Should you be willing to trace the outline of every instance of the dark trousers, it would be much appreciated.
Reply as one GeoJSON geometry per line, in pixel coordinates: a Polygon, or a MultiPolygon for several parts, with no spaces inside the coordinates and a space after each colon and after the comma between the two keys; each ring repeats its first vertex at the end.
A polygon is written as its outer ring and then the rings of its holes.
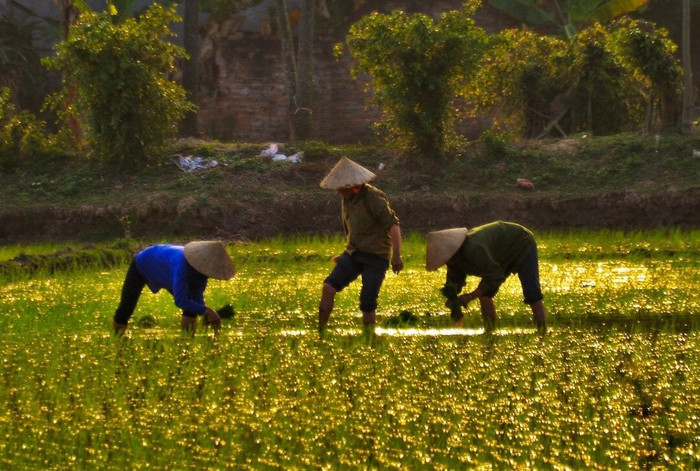
{"type": "Polygon", "coordinates": [[[133,260],[128,269],[122,289],[120,303],[115,312],[114,321],[119,324],[126,325],[131,317],[135,309],[143,289],[147,282],[138,270],[133,260]]]}
{"type": "Polygon", "coordinates": [[[517,273],[520,280],[525,303],[528,304],[543,300],[543,295],[540,288],[538,253],[536,245],[532,249],[519,268],[517,273]]]}
{"type": "Polygon", "coordinates": [[[338,259],[335,267],[331,273],[326,279],[325,282],[334,288],[338,293],[361,275],[362,281],[362,285],[360,295],[360,310],[363,312],[371,312],[376,310],[379,292],[389,265],[388,261],[376,256],[355,250],[352,254],[343,253],[338,259]]]}

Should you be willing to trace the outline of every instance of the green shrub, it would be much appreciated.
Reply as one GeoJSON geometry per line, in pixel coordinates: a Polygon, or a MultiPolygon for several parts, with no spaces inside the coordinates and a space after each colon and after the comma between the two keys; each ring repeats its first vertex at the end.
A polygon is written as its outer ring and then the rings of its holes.
{"type": "Polygon", "coordinates": [[[487,36],[484,30],[476,26],[472,16],[478,2],[465,3],[465,9],[443,14],[437,22],[423,14],[408,15],[402,11],[396,11],[390,15],[372,14],[363,18],[351,27],[347,39],[348,49],[357,62],[353,74],[366,73],[371,77],[374,92],[373,101],[383,112],[379,126],[401,150],[415,150],[429,157],[444,156],[454,133],[452,127],[458,116],[455,112],[455,99],[464,83],[474,75],[487,43],[487,36]]]}
{"type": "Polygon", "coordinates": [[[475,80],[468,83],[464,93],[475,113],[489,114],[494,130],[516,132],[525,137],[563,136],[581,132],[592,132],[596,135],[606,135],[655,127],[668,128],[673,124],[680,88],[681,67],[673,55],[675,48],[664,30],[657,29],[652,24],[624,18],[604,26],[596,23],[578,32],[568,40],[539,34],[528,30],[505,30],[494,36],[481,64],[475,80]]]}
{"type": "Polygon", "coordinates": [[[3,87],[0,91],[0,167],[5,171],[11,171],[29,159],[43,155],[50,150],[50,139],[45,133],[45,123],[36,118],[33,114],[27,111],[19,111],[12,103],[10,99],[11,94],[9,88],[3,87]]]}
{"type": "Polygon", "coordinates": [[[114,24],[109,12],[84,14],[72,30],[70,38],[57,45],[57,56],[45,61],[48,66],[64,73],[63,99],[68,98],[71,89],[77,90],[77,100],[73,112],[83,123],[89,143],[94,153],[105,162],[127,166],[138,164],[151,154],[161,149],[167,138],[176,135],[178,122],[192,107],[183,88],[168,78],[174,67],[175,60],[186,56],[183,49],[165,40],[172,35],[168,25],[179,20],[174,7],[167,10],[155,3],[138,19],[130,18],[120,24],[114,24]]]}
{"type": "Polygon", "coordinates": [[[492,46],[484,57],[476,79],[465,91],[465,95],[475,112],[492,115],[492,128],[498,132],[506,132],[527,137],[537,137],[544,132],[548,132],[547,126],[557,111],[556,97],[564,95],[570,86],[569,70],[571,61],[568,42],[560,38],[549,36],[543,36],[529,30],[505,30],[493,37],[492,46]]]}
{"type": "Polygon", "coordinates": [[[634,129],[633,123],[638,123],[642,121],[645,111],[643,97],[635,92],[635,77],[612,48],[609,30],[598,23],[578,33],[574,38],[572,46],[573,62],[574,93],[572,97],[572,119],[577,130],[590,130],[596,135],[609,135],[634,129]]]}
{"type": "Polygon", "coordinates": [[[614,24],[613,39],[620,52],[622,58],[639,78],[638,83],[641,93],[648,97],[649,109],[645,121],[645,132],[654,127],[658,127],[663,130],[671,128],[678,124],[677,120],[680,114],[679,108],[682,92],[682,79],[683,71],[678,59],[674,57],[677,47],[669,37],[666,30],[657,28],[653,23],[623,18],[614,24]]]}
{"type": "Polygon", "coordinates": [[[487,130],[481,134],[479,141],[483,143],[488,154],[488,155],[499,156],[504,156],[511,153],[511,147],[508,135],[501,133],[497,133],[491,130],[487,130]]]}

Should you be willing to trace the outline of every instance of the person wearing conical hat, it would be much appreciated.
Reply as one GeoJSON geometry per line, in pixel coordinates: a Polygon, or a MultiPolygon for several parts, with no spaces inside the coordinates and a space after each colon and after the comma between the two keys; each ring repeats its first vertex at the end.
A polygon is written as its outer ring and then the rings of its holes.
{"type": "Polygon", "coordinates": [[[446,264],[447,268],[446,282],[442,293],[454,291],[463,307],[478,298],[486,329],[490,330],[495,326],[496,311],[493,299],[502,284],[509,275],[517,273],[520,280],[525,303],[530,306],[536,326],[543,333],[546,328],[545,322],[546,314],[540,284],[536,241],[531,231],[521,225],[511,222],[497,221],[469,229],[462,227],[430,232],[427,237],[426,270],[433,271],[446,264]],[[476,288],[469,293],[458,294],[466,285],[467,275],[478,276],[480,280],[476,288]]]}
{"type": "Polygon", "coordinates": [[[401,256],[401,234],[398,217],[393,210],[385,193],[368,183],[375,178],[375,174],[348,158],[342,158],[331,170],[320,183],[321,188],[335,190],[341,197],[341,216],[346,242],[345,250],[341,255],[335,258],[336,264],[329,276],[323,281],[321,300],[319,306],[319,330],[323,331],[333,310],[335,295],[361,276],[360,308],[365,326],[373,326],[376,321],[377,298],[390,264],[395,274],[402,272],[403,264],[401,256]]]}
{"type": "Polygon", "coordinates": [[[154,294],[164,288],[172,294],[176,306],[182,310],[181,326],[185,330],[194,331],[198,316],[204,316],[204,321],[217,330],[220,325],[220,316],[216,311],[205,304],[204,293],[209,278],[224,280],[231,279],[235,273],[235,267],[223,243],[219,241],[194,241],[185,245],[159,244],[147,247],[136,255],[128,269],[122,289],[120,302],[113,319],[113,329],[118,335],[124,331],[135,309],[143,289],[146,285],[154,294]]]}

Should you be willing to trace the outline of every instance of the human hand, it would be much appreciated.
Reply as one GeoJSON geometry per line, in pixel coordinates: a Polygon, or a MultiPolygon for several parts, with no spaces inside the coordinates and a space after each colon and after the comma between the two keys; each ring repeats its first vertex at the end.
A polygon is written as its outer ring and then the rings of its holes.
{"type": "Polygon", "coordinates": [[[462,306],[466,308],[470,302],[474,299],[470,294],[463,294],[458,296],[458,298],[462,306]]]}
{"type": "Polygon", "coordinates": [[[119,336],[123,335],[125,330],[126,330],[127,325],[125,324],[120,324],[115,321],[113,321],[113,331],[115,335],[119,336]]]}
{"type": "Polygon", "coordinates": [[[450,309],[450,315],[453,321],[457,322],[463,318],[462,307],[463,303],[458,294],[460,290],[459,286],[448,281],[440,290],[442,295],[446,297],[445,306],[450,309]]]}
{"type": "Polygon", "coordinates": [[[208,307],[207,307],[204,314],[203,318],[204,324],[212,327],[216,331],[218,331],[221,325],[221,319],[218,313],[214,310],[208,307]]]}
{"type": "Polygon", "coordinates": [[[391,262],[392,270],[395,274],[399,274],[403,269],[403,263],[402,259],[400,255],[394,255],[391,262]]]}
{"type": "MultiPolygon", "coordinates": [[[[473,299],[469,294],[464,294],[456,296],[456,298],[463,307],[467,307],[468,305],[473,299]]],[[[447,307],[451,307],[452,305],[452,299],[447,299],[445,303],[446,308],[447,307]]]]}

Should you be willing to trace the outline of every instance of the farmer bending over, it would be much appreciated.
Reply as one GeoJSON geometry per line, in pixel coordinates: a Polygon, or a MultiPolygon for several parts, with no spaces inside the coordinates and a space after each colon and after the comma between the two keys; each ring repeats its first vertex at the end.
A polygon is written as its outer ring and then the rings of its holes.
{"type": "Polygon", "coordinates": [[[387,196],[383,192],[367,183],[375,177],[374,173],[349,159],[343,157],[320,183],[321,188],[336,190],[341,197],[341,217],[347,244],[344,252],[335,258],[336,264],[329,276],[324,280],[319,308],[319,331],[323,331],[333,310],[335,294],[342,290],[361,275],[362,285],[360,296],[360,308],[365,326],[374,326],[376,319],[376,311],[378,295],[390,262],[394,273],[398,274],[403,268],[403,262],[401,258],[401,234],[398,218],[390,206],[387,196]]]}
{"type": "Polygon", "coordinates": [[[473,292],[458,295],[459,302],[465,307],[473,300],[479,299],[483,319],[487,330],[493,329],[497,317],[493,298],[506,278],[513,273],[517,273],[521,283],[525,303],[531,307],[535,323],[539,331],[544,333],[546,329],[545,321],[546,315],[539,279],[537,247],[533,234],[525,227],[511,222],[495,221],[472,229],[456,228],[432,232],[427,235],[427,248],[426,267],[428,271],[433,271],[444,265],[448,266],[444,291],[452,285],[458,294],[465,286],[467,274],[482,278],[473,292]]]}
{"type": "Polygon", "coordinates": [[[205,305],[203,294],[207,285],[208,278],[227,280],[234,276],[235,270],[233,263],[222,243],[217,241],[198,241],[189,243],[184,246],[164,244],[150,246],[137,254],[128,269],[122,290],[120,303],[113,318],[113,329],[118,334],[122,334],[135,309],[143,288],[147,285],[152,292],[156,293],[161,289],[165,289],[173,295],[175,305],[183,310],[181,325],[184,330],[194,331],[198,315],[203,315],[208,323],[215,329],[220,328],[220,317],[216,311],[205,305]]]}

